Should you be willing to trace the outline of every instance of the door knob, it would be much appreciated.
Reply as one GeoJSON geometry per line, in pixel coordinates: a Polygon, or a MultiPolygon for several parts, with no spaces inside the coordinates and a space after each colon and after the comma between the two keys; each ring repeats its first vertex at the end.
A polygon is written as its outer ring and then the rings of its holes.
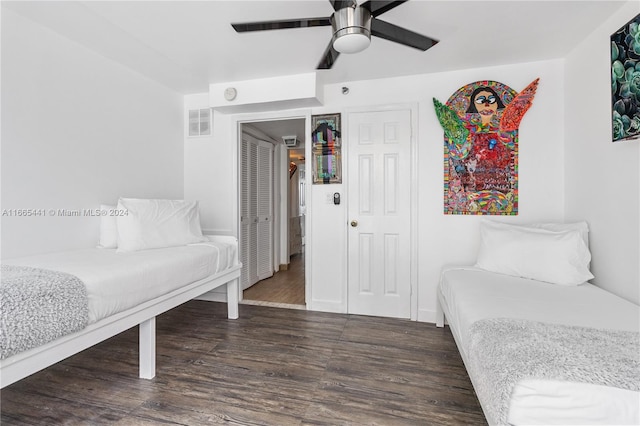
{"type": "Polygon", "coordinates": [[[358,226],[358,222],[356,220],[352,220],[350,224],[352,227],[356,227],[358,226]]]}

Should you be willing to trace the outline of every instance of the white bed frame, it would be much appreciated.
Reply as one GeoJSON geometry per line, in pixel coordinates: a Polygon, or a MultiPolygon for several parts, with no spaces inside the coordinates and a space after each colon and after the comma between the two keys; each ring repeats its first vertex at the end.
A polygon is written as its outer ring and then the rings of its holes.
{"type": "MultiPolygon", "coordinates": [[[[445,320],[450,317],[450,313],[448,307],[444,301],[444,297],[438,288],[437,294],[436,307],[436,327],[443,328],[445,325],[445,320]]],[[[455,342],[459,352],[460,353],[466,368],[466,354],[461,344],[461,338],[459,337],[459,333],[455,324],[447,323],[451,330],[455,342]]]]}
{"type": "Polygon", "coordinates": [[[219,273],[200,280],[134,307],[91,324],[82,330],[62,337],[39,347],[15,355],[0,361],[0,389],[49,366],[139,324],[139,374],[140,378],[149,379],[155,377],[156,341],[155,325],[156,316],[209,291],[226,284],[228,319],[237,319],[239,315],[238,311],[239,293],[239,279],[242,265],[236,265],[219,273]]]}
{"type": "MultiPolygon", "coordinates": [[[[474,390],[483,389],[478,382],[480,378],[470,373],[472,370],[468,368],[470,364],[471,353],[467,353],[463,344],[464,340],[460,331],[460,324],[456,321],[457,315],[451,315],[453,304],[448,304],[439,284],[436,293],[436,327],[444,327],[446,322],[449,326],[450,330],[466,369],[474,390]]],[[[606,311],[602,306],[599,312],[595,316],[596,320],[599,324],[604,323],[607,317],[611,317],[611,306],[608,301],[606,311]]],[[[483,401],[485,395],[477,394],[485,418],[489,424],[495,424],[496,421],[487,410],[483,401]]],[[[548,419],[545,423],[555,422],[554,424],[564,423],[562,416],[555,419],[548,419]]],[[[595,424],[595,417],[592,419],[585,419],[581,423],[595,424]]],[[[608,411],[603,408],[601,411],[603,415],[608,411]]],[[[621,401],[620,410],[624,412],[622,402],[621,401]]],[[[598,420],[601,422],[607,420],[603,417],[598,420]]],[[[605,290],[599,289],[600,292],[606,293],[605,290]]],[[[619,316],[615,318],[627,318],[624,316],[619,316]]],[[[594,305],[595,312],[598,306],[594,305]]],[[[611,325],[611,322],[606,322],[607,325],[611,325]]],[[[626,304],[630,302],[622,301],[626,304]]],[[[609,329],[615,327],[605,327],[609,329]]],[[[508,318],[508,315],[503,316],[508,318]]]]}
{"type": "MultiPolygon", "coordinates": [[[[445,325],[445,320],[451,317],[448,307],[444,300],[444,298],[438,286],[436,305],[436,327],[443,328],[445,325]]],[[[463,361],[463,363],[467,372],[469,371],[466,353],[461,343],[461,338],[456,325],[449,322],[446,324],[448,324],[459,352],[463,361]]],[[[481,403],[480,405],[486,420],[490,420],[484,407],[481,403]]],[[[471,376],[467,373],[474,389],[477,389],[476,384],[471,376]]]]}

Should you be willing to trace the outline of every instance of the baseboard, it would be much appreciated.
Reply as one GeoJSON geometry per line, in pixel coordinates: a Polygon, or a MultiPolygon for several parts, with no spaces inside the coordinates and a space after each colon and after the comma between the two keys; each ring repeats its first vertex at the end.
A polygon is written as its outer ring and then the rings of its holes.
{"type": "Polygon", "coordinates": [[[335,313],[347,313],[346,306],[341,302],[330,301],[316,300],[312,300],[308,306],[308,310],[324,312],[335,313]]]}
{"type": "Polygon", "coordinates": [[[428,310],[418,310],[418,316],[417,321],[419,322],[436,323],[436,311],[428,310]]]}
{"type": "Polygon", "coordinates": [[[289,264],[280,264],[279,269],[279,270],[284,271],[288,270],[289,268],[289,264]]]}
{"type": "Polygon", "coordinates": [[[306,306],[304,305],[292,304],[282,303],[263,301],[261,301],[244,299],[239,303],[247,305],[262,306],[271,307],[291,309],[302,310],[306,310],[306,306]]]}

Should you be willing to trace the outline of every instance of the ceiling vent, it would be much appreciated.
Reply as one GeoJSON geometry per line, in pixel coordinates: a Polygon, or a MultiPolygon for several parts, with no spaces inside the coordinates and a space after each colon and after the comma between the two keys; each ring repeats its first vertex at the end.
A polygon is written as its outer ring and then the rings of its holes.
{"type": "Polygon", "coordinates": [[[294,136],[282,136],[282,139],[285,146],[290,147],[295,147],[297,146],[299,142],[297,139],[296,135],[292,135],[294,136]]]}

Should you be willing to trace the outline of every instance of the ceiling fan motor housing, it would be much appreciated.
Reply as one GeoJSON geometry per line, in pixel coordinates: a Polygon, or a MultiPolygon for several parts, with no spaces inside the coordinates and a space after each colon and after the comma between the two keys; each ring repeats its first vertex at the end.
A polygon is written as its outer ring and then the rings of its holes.
{"type": "Polygon", "coordinates": [[[336,11],[331,18],[331,23],[334,31],[333,38],[333,46],[338,52],[345,53],[355,53],[363,50],[369,45],[371,36],[370,28],[372,19],[371,14],[366,8],[360,7],[345,7],[336,11]]]}
{"type": "Polygon", "coordinates": [[[232,27],[239,33],[243,32],[284,29],[327,26],[331,25],[333,31],[331,40],[317,66],[318,71],[331,69],[336,60],[341,53],[355,53],[365,50],[370,44],[372,35],[402,45],[425,51],[437,44],[438,40],[419,34],[407,29],[379,19],[378,16],[404,3],[408,0],[367,0],[358,4],[357,0],[329,0],[334,11],[330,17],[324,17],[278,20],[242,23],[231,23],[232,27]]]}

